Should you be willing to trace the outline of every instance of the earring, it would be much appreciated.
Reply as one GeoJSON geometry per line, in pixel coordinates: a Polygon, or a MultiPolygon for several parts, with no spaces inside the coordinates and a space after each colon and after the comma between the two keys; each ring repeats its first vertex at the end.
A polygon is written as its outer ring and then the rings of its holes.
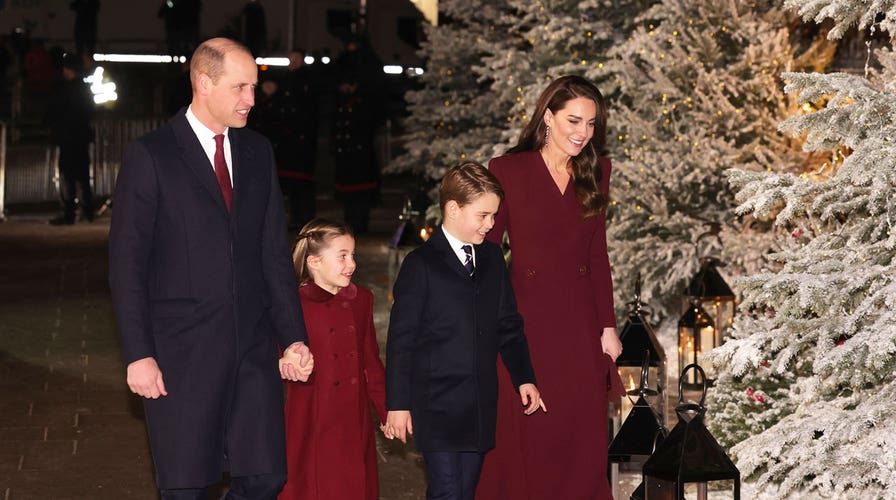
{"type": "Polygon", "coordinates": [[[551,126],[547,126],[546,128],[545,135],[545,141],[547,141],[550,135],[551,128],[549,127],[551,126]]]}

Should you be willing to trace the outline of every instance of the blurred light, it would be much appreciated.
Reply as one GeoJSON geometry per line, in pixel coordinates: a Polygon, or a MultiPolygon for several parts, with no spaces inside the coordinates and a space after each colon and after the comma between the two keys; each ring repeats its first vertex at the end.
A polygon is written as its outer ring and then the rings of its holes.
{"type": "Polygon", "coordinates": [[[401,74],[403,70],[402,66],[396,65],[385,65],[383,68],[384,73],[389,74],[401,74]]]}
{"type": "Polygon", "coordinates": [[[111,81],[104,81],[104,68],[101,66],[97,66],[92,74],[84,77],[83,81],[90,84],[90,89],[93,94],[93,99],[96,104],[101,104],[117,100],[116,84],[111,81]]]}
{"type": "Polygon", "coordinates": [[[281,66],[288,66],[290,60],[286,57],[259,57],[255,59],[255,60],[258,65],[281,66]]]}
{"type": "MultiPolygon", "coordinates": [[[[93,54],[94,61],[101,62],[127,62],[150,63],[169,63],[176,59],[169,55],[127,54],[93,54]]],[[[184,56],[176,56],[178,59],[184,56]]]]}
{"type": "Polygon", "coordinates": [[[322,56],[321,58],[321,62],[324,64],[329,64],[331,61],[330,57],[326,56],[322,56]]]}
{"type": "Polygon", "coordinates": [[[424,72],[423,68],[417,67],[409,67],[404,71],[410,76],[419,76],[424,74],[424,72]]]}
{"type": "Polygon", "coordinates": [[[314,63],[315,62],[315,58],[313,56],[307,55],[304,58],[304,63],[310,65],[314,63]]]}

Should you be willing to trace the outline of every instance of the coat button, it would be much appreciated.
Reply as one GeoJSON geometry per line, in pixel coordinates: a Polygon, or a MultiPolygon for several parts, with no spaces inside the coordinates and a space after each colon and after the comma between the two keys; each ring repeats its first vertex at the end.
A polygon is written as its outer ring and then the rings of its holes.
{"type": "Polygon", "coordinates": [[[334,359],[334,360],[338,358],[338,354],[337,353],[333,353],[332,355],[332,359],[334,359]]]}
{"type": "Polygon", "coordinates": [[[525,273],[527,278],[529,279],[533,279],[536,275],[536,271],[533,269],[526,269],[525,273]]]}
{"type": "Polygon", "coordinates": [[[358,382],[358,378],[356,377],[352,377],[350,382],[351,382],[352,385],[356,385],[358,382]]]}
{"type": "Polygon", "coordinates": [[[583,276],[587,274],[587,266],[583,265],[579,267],[579,274],[583,276]]]}
{"type": "Polygon", "coordinates": [[[335,386],[339,386],[340,384],[341,383],[337,380],[335,381],[334,381],[333,385],[335,386]]]}
{"type": "Polygon", "coordinates": [[[334,328],[330,328],[329,332],[332,334],[335,334],[336,330],[334,328]]]}
{"type": "Polygon", "coordinates": [[[351,333],[355,332],[355,328],[354,325],[349,325],[346,330],[347,330],[347,332],[351,333]]]}
{"type": "Polygon", "coordinates": [[[347,302],[342,302],[342,306],[345,310],[346,309],[350,308],[350,304],[347,302]]]}

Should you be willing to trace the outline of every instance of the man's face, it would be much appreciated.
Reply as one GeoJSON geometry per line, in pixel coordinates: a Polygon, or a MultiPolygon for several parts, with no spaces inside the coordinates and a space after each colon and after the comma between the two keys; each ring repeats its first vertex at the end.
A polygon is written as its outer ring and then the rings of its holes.
{"type": "Polygon", "coordinates": [[[207,107],[212,123],[206,125],[217,133],[222,133],[225,127],[243,128],[246,124],[249,111],[254,106],[255,98],[255,88],[257,84],[257,67],[255,61],[250,55],[240,51],[230,51],[225,56],[223,74],[219,77],[217,82],[212,82],[210,78],[206,81],[207,101],[207,107]]]}

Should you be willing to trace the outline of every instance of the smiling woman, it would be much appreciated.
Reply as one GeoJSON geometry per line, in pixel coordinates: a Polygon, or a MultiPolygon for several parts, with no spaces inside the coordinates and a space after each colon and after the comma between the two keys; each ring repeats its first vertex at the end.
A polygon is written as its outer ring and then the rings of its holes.
{"type": "Polygon", "coordinates": [[[596,471],[606,470],[607,431],[595,422],[605,422],[608,397],[623,389],[613,362],[621,351],[615,321],[605,227],[611,161],[599,155],[605,141],[607,108],[597,87],[581,77],[567,76],[554,80],[539,97],[532,120],[524,129],[517,144],[508,155],[493,159],[489,166],[506,192],[488,239],[499,244],[507,231],[512,253],[511,280],[525,324],[525,330],[540,388],[552,411],[522,417],[509,379],[501,373],[496,447],[486,458],[477,498],[583,498],[612,499],[606,477],[596,471]]]}

